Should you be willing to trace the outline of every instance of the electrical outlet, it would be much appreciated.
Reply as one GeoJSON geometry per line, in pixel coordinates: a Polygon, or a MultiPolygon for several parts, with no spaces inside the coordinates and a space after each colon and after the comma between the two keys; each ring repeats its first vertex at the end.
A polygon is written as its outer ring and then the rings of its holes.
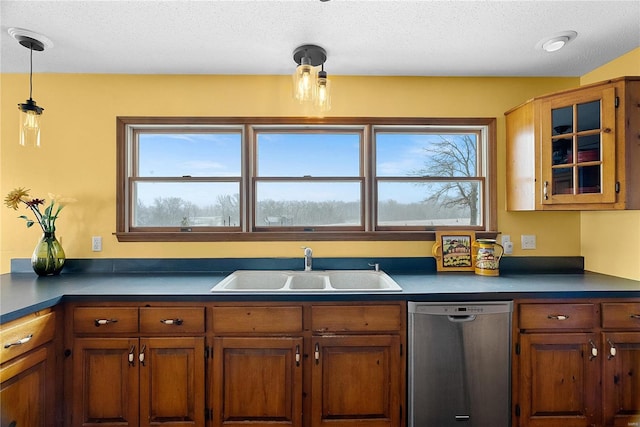
{"type": "Polygon", "coordinates": [[[504,250],[504,255],[509,255],[513,254],[513,242],[511,242],[510,235],[501,235],[501,244],[504,250]]]}
{"type": "Polygon", "coordinates": [[[524,250],[529,250],[536,249],[536,236],[534,235],[521,235],[521,248],[524,250]]]}
{"type": "Polygon", "coordinates": [[[97,252],[103,251],[102,250],[102,237],[100,236],[93,236],[92,239],[92,251],[97,252]]]}

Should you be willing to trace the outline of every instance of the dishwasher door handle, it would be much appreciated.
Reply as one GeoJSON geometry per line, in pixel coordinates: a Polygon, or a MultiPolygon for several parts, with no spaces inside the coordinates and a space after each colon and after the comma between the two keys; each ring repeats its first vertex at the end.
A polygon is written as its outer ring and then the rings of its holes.
{"type": "Polygon", "coordinates": [[[468,322],[473,321],[476,319],[476,315],[448,315],[448,320],[452,322],[468,322]]]}

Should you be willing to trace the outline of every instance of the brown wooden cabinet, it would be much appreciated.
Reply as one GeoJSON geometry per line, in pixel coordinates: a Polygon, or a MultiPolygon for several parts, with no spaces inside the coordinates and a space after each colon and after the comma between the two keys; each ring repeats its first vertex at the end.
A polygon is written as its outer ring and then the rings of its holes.
{"type": "Polygon", "coordinates": [[[514,336],[516,347],[514,358],[514,412],[513,425],[523,427],[588,427],[597,426],[616,427],[640,424],[640,377],[637,373],[640,362],[640,303],[590,300],[554,303],[526,301],[517,304],[517,330],[514,336]]]}
{"type": "Polygon", "coordinates": [[[640,171],[633,167],[633,159],[640,155],[640,147],[637,143],[637,136],[640,132],[640,77],[626,77],[535,98],[506,113],[507,161],[507,210],[583,210],[606,209],[640,209],[640,171]]]}
{"type": "Polygon", "coordinates": [[[337,427],[348,426],[403,426],[404,378],[405,370],[402,346],[406,339],[405,328],[406,309],[403,302],[373,304],[334,303],[268,304],[220,304],[212,308],[212,328],[214,335],[212,393],[213,418],[215,427],[252,424],[257,426],[280,425],[315,427],[329,425],[337,427]]]}
{"type": "Polygon", "coordinates": [[[404,425],[402,414],[404,409],[404,391],[405,359],[401,349],[404,338],[406,312],[403,304],[333,305],[312,305],[311,310],[311,328],[313,333],[311,344],[313,355],[311,366],[311,427],[332,426],[341,427],[360,425],[375,427],[388,427],[404,425]]]}
{"type": "Polygon", "coordinates": [[[56,405],[58,401],[56,395],[56,360],[53,341],[56,327],[55,311],[46,310],[3,325],[0,334],[0,426],[31,426],[35,427],[57,425],[56,405]]]}
{"type": "Polygon", "coordinates": [[[85,307],[72,305],[67,308],[73,333],[71,337],[70,378],[71,407],[68,413],[68,424],[74,426],[100,425],[105,426],[203,426],[205,421],[205,333],[204,307],[174,307],[99,306],[85,307]]]}
{"type": "Polygon", "coordinates": [[[260,426],[285,426],[300,427],[302,422],[303,370],[302,365],[303,349],[303,310],[301,305],[271,305],[250,304],[216,306],[212,308],[213,354],[213,374],[210,386],[212,398],[213,422],[214,427],[247,425],[260,426]]]}
{"type": "Polygon", "coordinates": [[[601,345],[603,349],[603,371],[602,376],[604,423],[605,427],[626,427],[640,424],[640,302],[609,302],[602,304],[602,336],[601,345]]]}

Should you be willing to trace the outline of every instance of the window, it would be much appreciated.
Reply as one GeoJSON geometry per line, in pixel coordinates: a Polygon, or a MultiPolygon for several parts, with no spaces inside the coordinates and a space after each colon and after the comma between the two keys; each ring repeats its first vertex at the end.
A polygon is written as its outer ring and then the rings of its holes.
{"type": "Polygon", "coordinates": [[[435,229],[468,229],[491,236],[495,234],[495,119],[479,119],[338,118],[330,119],[272,118],[122,118],[117,119],[118,174],[117,185],[117,234],[119,241],[237,241],[270,240],[422,240],[433,238],[435,229]]]}

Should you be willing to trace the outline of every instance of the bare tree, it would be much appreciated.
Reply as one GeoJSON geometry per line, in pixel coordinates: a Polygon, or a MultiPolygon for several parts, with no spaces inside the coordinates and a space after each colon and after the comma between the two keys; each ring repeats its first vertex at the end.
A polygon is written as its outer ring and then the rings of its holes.
{"type": "MultiPolygon", "coordinates": [[[[469,135],[440,135],[441,140],[423,148],[427,155],[427,159],[422,169],[412,171],[410,175],[421,176],[453,178],[476,177],[477,152],[476,139],[469,135]]],[[[433,183],[434,190],[424,201],[436,203],[446,208],[468,208],[470,215],[470,225],[477,225],[478,219],[478,185],[473,182],[458,180],[446,180],[433,183]]]]}

